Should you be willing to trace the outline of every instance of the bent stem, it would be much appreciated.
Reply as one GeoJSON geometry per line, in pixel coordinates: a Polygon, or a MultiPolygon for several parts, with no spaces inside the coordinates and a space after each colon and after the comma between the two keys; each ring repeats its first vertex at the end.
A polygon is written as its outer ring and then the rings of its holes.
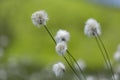
{"type": "Polygon", "coordinates": [[[78,67],[85,80],[86,80],[86,77],[84,73],[80,67],[77,61],[76,60],[69,51],[68,49],[67,51],[68,55],[74,60],[75,64],[77,64],[78,67]]]}
{"type": "Polygon", "coordinates": [[[103,42],[98,34],[97,35],[97,36],[105,52],[106,56],[107,57],[110,68],[111,72],[113,76],[113,78],[112,76],[113,80],[115,80],[114,72],[112,66],[111,61],[110,63],[110,58],[108,53],[103,42]]]}
{"type": "Polygon", "coordinates": [[[52,34],[49,30],[45,24],[44,26],[45,28],[48,33],[56,45],[56,42],[53,36],[52,35],[52,34]]]}
{"type": "Polygon", "coordinates": [[[112,75],[113,75],[112,80],[115,80],[115,77],[114,77],[114,72],[113,72],[112,65],[111,65],[110,59],[105,47],[102,41],[99,36],[96,32],[97,36],[95,36],[95,40],[96,40],[97,44],[102,54],[103,58],[109,70],[109,67],[110,67],[110,71],[112,75]],[[103,50],[102,50],[102,47],[103,47],[104,51],[105,51],[106,56],[104,54],[103,50]],[[107,59],[106,59],[107,56],[107,59]],[[100,44],[100,43],[102,43],[100,44]],[[103,46],[101,47],[101,46],[103,46]],[[99,41],[100,41],[100,42],[99,41]],[[108,61],[107,61],[108,60],[108,61]]]}
{"type": "Polygon", "coordinates": [[[103,52],[99,42],[98,41],[97,37],[95,35],[95,39],[99,49],[100,49],[101,52],[104,60],[107,65],[108,69],[109,67],[109,66],[105,57],[104,52],[103,52]]]}
{"type": "MultiPolygon", "coordinates": [[[[63,55],[64,58],[67,63],[71,69],[78,78],[79,80],[80,77],[79,76],[72,66],[69,62],[67,58],[63,55]]],[[[81,80],[81,79],[80,78],[80,80],[81,80]]]]}

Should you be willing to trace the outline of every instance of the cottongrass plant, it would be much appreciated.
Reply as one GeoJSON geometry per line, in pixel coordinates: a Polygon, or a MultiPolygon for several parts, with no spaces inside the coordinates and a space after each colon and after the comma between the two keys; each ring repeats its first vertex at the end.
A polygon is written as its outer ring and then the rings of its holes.
{"type": "MultiPolygon", "coordinates": [[[[43,10],[39,11],[37,11],[32,14],[31,18],[34,25],[38,27],[43,26],[44,26],[44,27],[54,42],[57,46],[55,47],[57,48],[59,46],[60,49],[64,48],[63,47],[62,45],[62,48],[57,44],[62,41],[64,42],[67,42],[69,39],[69,33],[65,31],[61,31],[61,29],[58,33],[58,37],[57,35],[55,39],[54,38],[53,36],[47,27],[46,24],[47,20],[48,22],[48,17],[47,13],[43,10]],[[56,39],[56,41],[54,40],[56,39]]],[[[80,70],[82,75],[83,75],[83,76],[85,80],[85,75],[84,75],[82,70],[78,64],[76,60],[68,50],[67,48],[66,51],[71,58],[72,60],[73,58],[73,60],[78,66],[80,70]]],[[[68,60],[66,56],[64,54],[63,56],[64,58],[72,70],[75,74],[75,75],[79,77],[79,73],[78,75],[77,72],[76,72],[71,64],[68,60]]],[[[58,53],[62,52],[59,50],[60,51],[57,50],[58,53]]],[[[63,52],[62,55],[65,51],[65,48],[63,52]]]]}
{"type": "MultiPolygon", "coordinates": [[[[58,31],[55,37],[54,38],[52,34],[49,30],[46,24],[49,18],[48,17],[47,13],[43,10],[39,11],[37,11],[33,13],[31,17],[32,21],[33,24],[39,28],[42,26],[43,26],[51,38],[54,42],[56,46],[55,48],[57,53],[58,53],[58,55],[62,56],[65,60],[69,66],[70,68],[74,73],[79,80],[94,80],[94,79],[86,77],[85,73],[83,72],[85,71],[83,71],[86,66],[84,63],[77,62],[75,58],[73,56],[68,49],[67,42],[68,42],[70,38],[70,33],[65,30],[61,30],[63,29],[58,30],[58,31]],[[78,72],[79,70],[82,75],[82,77],[78,72]],[[74,65],[73,62],[75,63],[75,64],[75,68],[74,65]],[[77,68],[76,67],[75,69],[76,66],[77,68]]],[[[105,47],[103,42],[100,37],[101,33],[101,28],[99,23],[94,19],[91,18],[87,20],[84,30],[85,35],[89,36],[90,37],[94,37],[101,52],[104,60],[106,64],[108,69],[110,69],[110,73],[112,74],[112,80],[117,80],[114,75],[114,72],[111,64],[109,55],[105,47]]],[[[53,70],[56,76],[62,76],[64,72],[65,68],[63,64],[62,63],[58,63],[53,66],[53,70]]],[[[115,57],[119,58],[117,53],[116,55],[115,53],[115,57]]]]}
{"type": "Polygon", "coordinates": [[[67,31],[63,30],[59,30],[56,35],[55,38],[57,44],[56,45],[56,51],[60,56],[64,57],[65,60],[68,64],[77,77],[79,78],[79,76],[75,70],[70,62],[65,55],[67,49],[67,45],[66,41],[69,35],[67,31]]]}
{"type": "Polygon", "coordinates": [[[101,33],[101,30],[100,25],[95,19],[91,18],[87,20],[85,25],[84,32],[87,36],[91,37],[95,37],[95,39],[99,48],[101,52],[105,62],[109,70],[110,67],[110,71],[113,77],[111,78],[114,80],[115,80],[114,73],[113,69],[111,64],[109,55],[105,47],[103,42],[100,37],[101,33]]]}
{"type": "MultiPolygon", "coordinates": [[[[76,75],[77,73],[76,72],[80,71],[82,75],[83,78],[86,79],[85,75],[83,71],[79,65],[76,60],[72,55],[70,52],[70,50],[69,52],[67,48],[66,51],[68,54],[68,58],[69,56],[70,61],[68,60],[66,56],[63,56],[65,60],[66,60],[68,64],[74,72],[76,75]],[[73,68],[73,63],[74,61],[75,63],[78,68],[78,70],[73,68]],[[73,61],[73,62],[72,62],[72,61],[73,61]]],[[[58,44],[62,42],[63,42],[67,43],[69,40],[70,36],[69,32],[68,32],[65,30],[59,29],[61,30],[58,30],[56,35],[55,38],[56,43],[58,44]]]]}

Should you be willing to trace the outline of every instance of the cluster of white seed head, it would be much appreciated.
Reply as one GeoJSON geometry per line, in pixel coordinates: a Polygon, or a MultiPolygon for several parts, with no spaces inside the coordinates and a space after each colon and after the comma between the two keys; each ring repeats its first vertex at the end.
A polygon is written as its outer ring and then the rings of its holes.
{"type": "MultiPolygon", "coordinates": [[[[70,37],[69,31],[68,33],[66,30],[59,29],[61,30],[58,30],[58,31],[55,37],[56,45],[55,50],[56,48],[56,52],[61,56],[64,56],[66,52],[67,48],[67,42],[69,41],[70,37]]],[[[94,19],[91,18],[87,20],[85,26],[84,31],[85,35],[90,36],[88,37],[97,36],[101,35],[101,29],[99,23],[94,19]]],[[[33,13],[31,17],[32,21],[32,22],[35,26],[40,27],[41,25],[45,26],[47,21],[48,21],[48,17],[47,13],[43,10],[39,11],[37,11],[33,13]]],[[[65,67],[63,63],[59,62],[59,63],[53,65],[53,72],[55,73],[56,77],[62,77],[65,71],[65,67]]],[[[78,65],[83,69],[82,70],[86,68],[86,63],[85,65],[84,61],[78,61],[78,65]]],[[[87,77],[87,80],[96,80],[92,77],[87,77]]],[[[117,58],[115,57],[120,57],[120,54],[114,54],[116,55],[113,57],[117,58]]],[[[79,67],[76,67],[77,65],[75,64],[75,67],[78,68],[79,67]]]]}
{"type": "Polygon", "coordinates": [[[59,55],[64,56],[67,49],[67,43],[69,40],[70,36],[69,32],[65,31],[67,30],[60,30],[62,29],[58,30],[58,31],[55,37],[55,40],[57,44],[56,45],[56,51],[59,55]]]}

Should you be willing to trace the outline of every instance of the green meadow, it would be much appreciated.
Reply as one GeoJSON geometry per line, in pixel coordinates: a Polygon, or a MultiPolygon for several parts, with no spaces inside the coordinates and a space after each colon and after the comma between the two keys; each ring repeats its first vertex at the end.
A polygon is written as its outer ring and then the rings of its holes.
{"type": "Polygon", "coordinates": [[[87,65],[88,68],[93,69],[99,69],[103,67],[104,67],[104,61],[97,45],[94,38],[90,38],[85,35],[84,32],[84,27],[85,23],[88,18],[93,18],[97,20],[100,24],[101,25],[102,33],[101,37],[110,55],[111,60],[114,62],[113,55],[116,50],[118,45],[120,42],[120,9],[105,6],[96,4],[92,4],[84,1],[85,0],[1,0],[0,3],[0,32],[1,36],[3,34],[8,36],[9,38],[9,43],[8,47],[5,48],[5,52],[2,58],[1,59],[1,63],[3,62],[7,62],[8,58],[13,57],[18,58],[16,59],[20,60],[24,58],[29,58],[32,60],[33,64],[36,64],[42,67],[48,66],[53,64],[59,61],[65,62],[63,58],[57,54],[55,50],[55,46],[52,40],[48,34],[47,33],[44,27],[41,26],[40,28],[37,27],[32,24],[31,17],[32,13],[39,10],[44,10],[48,13],[49,19],[48,23],[47,21],[47,27],[55,37],[57,30],[62,29],[66,30],[71,33],[70,34],[70,40],[68,43],[68,48],[72,55],[78,60],[78,59],[82,59],[86,61],[87,65]]]}

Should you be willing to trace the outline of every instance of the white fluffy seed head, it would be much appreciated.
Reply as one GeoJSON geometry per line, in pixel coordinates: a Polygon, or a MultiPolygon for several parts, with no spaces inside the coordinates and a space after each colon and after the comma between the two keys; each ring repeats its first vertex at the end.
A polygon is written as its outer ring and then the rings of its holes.
{"type": "Polygon", "coordinates": [[[56,43],[62,42],[62,41],[66,42],[69,41],[70,36],[69,32],[65,31],[67,30],[62,30],[60,29],[57,33],[55,37],[56,43]]]}
{"type": "Polygon", "coordinates": [[[56,77],[62,77],[65,71],[65,67],[63,63],[59,62],[59,63],[53,65],[53,72],[55,73],[56,77]]]}
{"type": "Polygon", "coordinates": [[[87,20],[85,26],[84,31],[85,35],[89,36],[90,37],[94,36],[101,35],[101,29],[99,23],[94,19],[91,18],[87,20]]]}
{"type": "Polygon", "coordinates": [[[65,53],[67,49],[67,44],[64,42],[59,42],[61,43],[57,43],[56,48],[56,52],[61,56],[65,55],[65,53]]]}
{"type": "Polygon", "coordinates": [[[46,25],[46,21],[48,21],[48,17],[47,13],[43,10],[39,11],[37,11],[33,13],[31,17],[32,21],[35,26],[40,27],[42,25],[46,25]]]}
{"type": "Polygon", "coordinates": [[[118,52],[115,52],[114,56],[113,56],[115,61],[118,62],[120,62],[120,51],[116,51],[118,52]]]}

